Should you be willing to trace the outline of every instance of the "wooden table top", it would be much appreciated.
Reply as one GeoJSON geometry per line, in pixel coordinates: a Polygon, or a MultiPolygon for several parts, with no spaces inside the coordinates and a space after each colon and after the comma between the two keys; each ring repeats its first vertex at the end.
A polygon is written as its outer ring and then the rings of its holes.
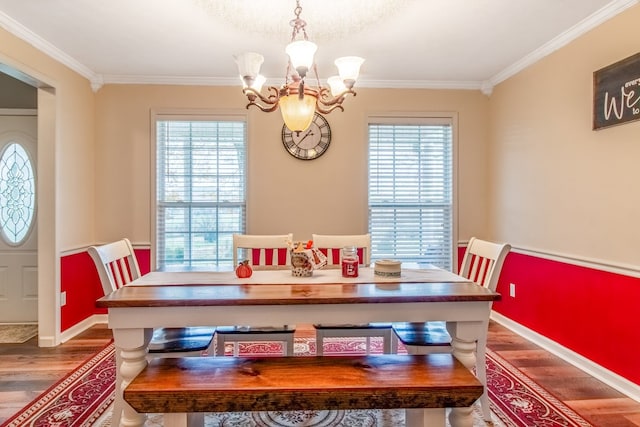
{"type": "Polygon", "coordinates": [[[300,284],[236,284],[190,285],[182,284],[155,286],[126,286],[96,301],[96,306],[103,308],[136,307],[224,306],[255,305],[284,305],[385,303],[489,301],[500,300],[500,295],[471,282],[419,282],[405,283],[305,284],[302,278],[300,284]]]}

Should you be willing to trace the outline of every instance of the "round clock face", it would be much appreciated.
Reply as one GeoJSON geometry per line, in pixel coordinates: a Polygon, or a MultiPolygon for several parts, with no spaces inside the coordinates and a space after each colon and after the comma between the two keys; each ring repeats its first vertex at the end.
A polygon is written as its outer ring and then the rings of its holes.
{"type": "Polygon", "coordinates": [[[306,160],[311,160],[319,157],[327,151],[331,141],[331,132],[329,124],[323,115],[316,113],[309,127],[303,131],[292,131],[284,124],[282,130],[282,141],[286,150],[293,156],[299,159],[306,160]]]}

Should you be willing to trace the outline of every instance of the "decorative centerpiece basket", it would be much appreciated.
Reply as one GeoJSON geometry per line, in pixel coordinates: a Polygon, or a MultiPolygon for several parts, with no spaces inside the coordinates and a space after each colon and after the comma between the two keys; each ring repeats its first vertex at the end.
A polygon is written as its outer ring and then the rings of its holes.
{"type": "Polygon", "coordinates": [[[299,277],[309,277],[313,275],[313,270],[324,267],[327,263],[327,257],[319,250],[312,247],[312,241],[310,241],[305,244],[300,242],[290,245],[290,253],[292,272],[292,276],[299,277]]]}

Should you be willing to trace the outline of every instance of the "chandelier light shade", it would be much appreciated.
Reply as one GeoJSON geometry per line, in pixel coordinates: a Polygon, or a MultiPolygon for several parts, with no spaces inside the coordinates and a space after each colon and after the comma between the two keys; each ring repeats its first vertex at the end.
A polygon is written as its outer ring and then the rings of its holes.
{"type": "Polygon", "coordinates": [[[259,74],[264,58],[261,54],[250,52],[234,56],[243,85],[243,92],[249,100],[247,107],[255,106],[264,112],[273,112],[279,107],[286,126],[293,131],[302,131],[308,128],[316,112],[327,114],[337,109],[344,111],[343,102],[349,94],[355,96],[354,86],[364,59],[356,56],[338,58],[335,62],[339,75],[330,77],[326,80],[329,87],[321,86],[314,58],[317,48],[316,44],[308,40],[305,21],[300,18],[301,11],[300,0],[296,0],[295,18],[289,22],[293,29],[291,41],[284,49],[289,58],[284,84],[279,88],[272,86],[267,87],[265,96],[262,92],[262,87],[266,80],[264,76],[259,74]],[[308,84],[306,79],[310,71],[315,77],[316,85],[308,84]]]}
{"type": "Polygon", "coordinates": [[[305,77],[308,70],[313,66],[314,56],[317,49],[317,44],[305,40],[301,40],[290,43],[285,50],[290,59],[291,63],[293,67],[301,78],[305,77]]]}

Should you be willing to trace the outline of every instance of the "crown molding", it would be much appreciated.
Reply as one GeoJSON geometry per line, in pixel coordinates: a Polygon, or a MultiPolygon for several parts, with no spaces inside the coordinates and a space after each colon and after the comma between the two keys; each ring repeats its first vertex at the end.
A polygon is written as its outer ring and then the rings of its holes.
{"type": "Polygon", "coordinates": [[[523,58],[489,79],[490,86],[494,86],[518,73],[574,40],[625,10],[637,4],[639,0],[615,0],[564,32],[549,42],[527,55],[523,58]]]}
{"type": "MultiPolygon", "coordinates": [[[[194,77],[170,76],[141,76],[119,75],[102,75],[101,77],[103,84],[148,84],[171,85],[193,85],[216,86],[240,86],[240,81],[236,78],[216,78],[194,77]]],[[[467,81],[437,81],[393,80],[363,80],[358,80],[357,88],[391,88],[424,89],[449,89],[480,90],[483,86],[483,82],[467,81]]],[[[266,85],[278,86],[282,83],[282,79],[269,78],[266,85]]]]}
{"type": "Polygon", "coordinates": [[[128,75],[101,75],[104,84],[122,84],[175,85],[190,85],[213,86],[238,86],[241,84],[239,78],[225,78],[205,77],[195,76],[191,77],[183,76],[150,76],[128,75]]]}
{"type": "Polygon", "coordinates": [[[93,71],[58,48],[19,23],[0,10],[0,26],[15,36],[23,40],[55,60],[65,65],[92,82],[98,77],[93,71]]]}
{"type": "Polygon", "coordinates": [[[418,89],[451,89],[474,90],[478,90],[482,87],[482,82],[474,81],[450,81],[428,80],[361,80],[359,79],[357,83],[357,87],[377,88],[418,89]]]}

